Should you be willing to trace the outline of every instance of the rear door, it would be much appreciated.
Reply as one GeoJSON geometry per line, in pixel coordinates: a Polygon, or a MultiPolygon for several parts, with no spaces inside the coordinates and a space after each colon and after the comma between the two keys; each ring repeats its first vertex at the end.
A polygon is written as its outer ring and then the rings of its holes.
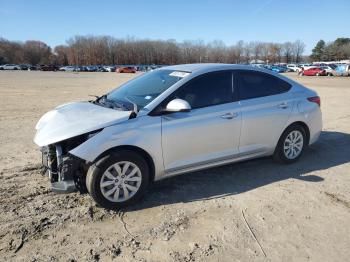
{"type": "Polygon", "coordinates": [[[238,154],[238,148],[241,122],[240,107],[235,97],[235,92],[233,89],[233,76],[231,71],[220,71],[202,75],[188,82],[167,99],[166,103],[173,99],[178,98],[185,100],[191,105],[192,109],[190,112],[182,112],[167,114],[162,116],[162,144],[165,173],[170,173],[180,171],[185,169],[212,163],[218,161],[223,161],[233,157],[238,154]]]}
{"type": "Polygon", "coordinates": [[[241,106],[242,122],[240,141],[239,148],[240,154],[267,153],[274,149],[291,113],[294,104],[292,95],[288,92],[291,87],[291,85],[277,77],[266,73],[249,70],[237,70],[235,73],[235,82],[238,88],[238,94],[241,106]]]}

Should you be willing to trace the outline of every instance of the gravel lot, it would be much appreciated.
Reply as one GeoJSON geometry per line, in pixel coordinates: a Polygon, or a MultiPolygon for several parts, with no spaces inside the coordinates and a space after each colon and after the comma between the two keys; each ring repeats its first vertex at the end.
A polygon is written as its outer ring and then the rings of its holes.
{"type": "Polygon", "coordinates": [[[129,74],[101,73],[25,72],[0,71],[0,260],[7,261],[175,261],[349,261],[350,249],[350,78],[322,77],[300,77],[291,72],[288,76],[316,90],[321,97],[324,125],[324,130],[318,143],[310,148],[298,163],[291,165],[276,164],[269,158],[255,160],[175,177],[155,184],[142,202],[122,212],[110,212],[95,206],[89,196],[80,194],[56,195],[50,192],[47,178],[40,175],[40,153],[32,141],[35,132],[34,127],[40,116],[50,109],[65,102],[89,99],[89,94],[100,95],[134,76],[129,74]]]}

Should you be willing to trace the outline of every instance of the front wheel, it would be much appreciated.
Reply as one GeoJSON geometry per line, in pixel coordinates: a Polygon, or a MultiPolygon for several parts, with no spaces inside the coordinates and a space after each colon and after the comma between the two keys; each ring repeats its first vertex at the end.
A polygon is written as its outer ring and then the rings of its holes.
{"type": "Polygon", "coordinates": [[[295,162],[299,159],[303,152],[307,143],[306,139],[306,135],[305,131],[303,127],[299,125],[292,125],[285,130],[281,136],[275,150],[274,155],[274,159],[280,162],[285,163],[291,163],[295,162]]]}
{"type": "Polygon", "coordinates": [[[105,208],[110,209],[117,209],[128,206],[136,202],[145,192],[149,183],[149,168],[146,161],[140,155],[130,151],[122,150],[124,151],[113,152],[100,159],[89,168],[86,180],[86,185],[89,193],[96,203],[105,208]]]}

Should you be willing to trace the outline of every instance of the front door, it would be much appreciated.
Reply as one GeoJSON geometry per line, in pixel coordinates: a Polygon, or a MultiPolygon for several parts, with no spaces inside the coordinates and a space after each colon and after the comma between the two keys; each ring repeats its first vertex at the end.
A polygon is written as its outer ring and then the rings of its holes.
{"type": "Polygon", "coordinates": [[[177,171],[231,158],[238,154],[238,150],[241,122],[240,104],[235,101],[232,72],[228,71],[218,71],[220,72],[209,73],[198,77],[190,81],[176,91],[171,97],[183,99],[190,103],[192,110],[189,112],[180,112],[168,114],[162,116],[162,144],[165,173],[177,172],[177,171]]]}

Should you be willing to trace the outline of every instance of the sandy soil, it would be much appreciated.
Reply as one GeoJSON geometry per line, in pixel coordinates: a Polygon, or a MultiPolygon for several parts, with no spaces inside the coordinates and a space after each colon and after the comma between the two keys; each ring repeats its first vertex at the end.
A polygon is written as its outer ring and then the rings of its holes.
{"type": "Polygon", "coordinates": [[[50,192],[47,178],[40,175],[40,155],[32,141],[35,123],[42,114],[60,104],[74,100],[87,100],[90,93],[99,95],[133,77],[129,74],[99,73],[8,72],[0,70],[0,260],[7,261],[174,261],[348,261],[350,256],[350,112],[350,78],[310,77],[299,77],[292,73],[288,76],[316,90],[322,98],[322,107],[324,118],[324,130],[318,143],[310,148],[298,163],[289,166],[276,164],[269,158],[250,161],[171,178],[155,184],[142,202],[122,212],[111,212],[97,207],[87,195],[74,194],[66,195],[56,195],[50,192]]]}

